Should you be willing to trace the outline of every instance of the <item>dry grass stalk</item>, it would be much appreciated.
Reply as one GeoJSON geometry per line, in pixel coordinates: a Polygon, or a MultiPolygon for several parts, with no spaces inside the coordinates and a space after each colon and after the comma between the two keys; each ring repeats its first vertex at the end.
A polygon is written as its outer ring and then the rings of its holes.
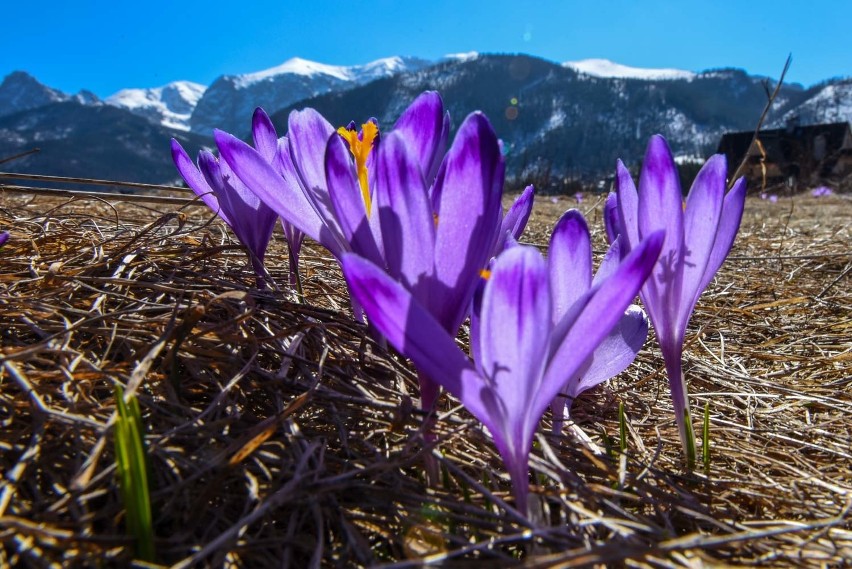
{"type": "MultiPolygon", "coordinates": [[[[0,228],[12,231],[12,239],[0,252],[0,447],[3,478],[0,490],[0,565],[124,565],[130,561],[110,442],[116,382],[135,392],[141,404],[153,469],[152,485],[159,561],[179,567],[204,566],[258,567],[361,566],[416,567],[427,561],[459,567],[486,560],[492,565],[542,567],[605,564],[664,567],[707,565],[838,565],[852,557],[852,338],[850,264],[852,202],[842,197],[749,202],[741,234],[730,259],[701,301],[692,321],[685,360],[694,405],[710,404],[712,465],[709,475],[684,472],[660,355],[651,341],[628,372],[576,402],[579,426],[601,447],[618,432],[617,401],[625,402],[631,439],[627,456],[597,456],[571,438],[553,439],[546,417],[532,456],[535,522],[523,521],[511,507],[509,481],[487,436],[453,400],[441,399],[435,448],[424,448],[414,375],[405,361],[379,348],[350,316],[344,284],[332,258],[315,246],[303,256],[304,303],[286,291],[286,246],[277,233],[266,262],[281,291],[256,291],[243,252],[225,228],[202,207],[141,204],[5,194],[0,202],[0,228]],[[434,453],[442,467],[443,488],[428,489],[421,466],[423,452],[434,453]]],[[[533,215],[528,240],[543,246],[555,219],[574,200],[542,198],[533,215]]],[[[599,202],[585,207],[601,249],[599,202]]]]}

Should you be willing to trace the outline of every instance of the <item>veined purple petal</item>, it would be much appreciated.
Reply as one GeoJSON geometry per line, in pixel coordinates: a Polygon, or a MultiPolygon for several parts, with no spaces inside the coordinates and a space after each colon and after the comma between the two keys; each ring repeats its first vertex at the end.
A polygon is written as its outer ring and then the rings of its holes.
{"type": "Polygon", "coordinates": [[[431,278],[434,272],[435,256],[435,222],[421,170],[416,157],[404,140],[395,130],[384,137],[377,151],[375,166],[376,171],[374,192],[376,210],[373,215],[379,215],[385,259],[388,272],[391,276],[402,281],[424,305],[428,305],[428,293],[434,285],[431,278]]]}
{"type": "Polygon", "coordinates": [[[307,189],[313,191],[325,188],[325,175],[324,156],[328,140],[335,131],[334,127],[319,113],[310,107],[300,111],[292,111],[289,116],[288,123],[288,136],[292,158],[300,177],[304,182],[307,189]]]}
{"type": "Polygon", "coordinates": [[[572,324],[551,357],[541,388],[537,391],[535,403],[531,410],[532,414],[542,413],[565,384],[566,378],[573,377],[592,354],[598,345],[610,332],[623,316],[625,311],[652,270],[660,253],[665,234],[661,230],[647,237],[627,255],[616,271],[597,288],[589,291],[587,298],[581,299],[575,305],[583,305],[577,315],[570,313],[565,318],[573,318],[572,324]]]}
{"type": "Polygon", "coordinates": [[[718,229],[710,256],[695,297],[693,301],[693,305],[719,269],[730,251],[739,228],[743,213],[746,194],[746,178],[740,177],[724,198],[718,229]]]}
{"type": "Polygon", "coordinates": [[[415,156],[421,170],[423,179],[430,180],[429,175],[434,175],[446,149],[447,137],[443,132],[444,122],[444,112],[443,103],[439,94],[434,91],[426,91],[417,97],[398,119],[391,131],[400,135],[411,153],[415,156]]]}
{"type": "Polygon", "coordinates": [[[638,222],[639,237],[643,238],[659,230],[665,230],[665,239],[658,263],[643,289],[643,296],[656,330],[662,334],[666,334],[665,329],[676,325],[679,318],[683,264],[683,203],[678,174],[671,152],[665,140],[659,134],[651,137],[643,164],[639,187],[638,222]]]}
{"type": "Polygon", "coordinates": [[[622,246],[622,253],[626,255],[639,241],[639,226],[638,222],[639,216],[639,197],[631,175],[622,162],[618,159],[616,169],[617,215],[619,221],[620,233],[624,235],[624,242],[622,246]]]}
{"type": "Polygon", "coordinates": [[[467,117],[460,128],[437,177],[435,191],[439,197],[435,247],[435,262],[436,276],[445,286],[431,297],[433,312],[448,330],[456,331],[464,317],[473,291],[492,251],[499,222],[504,167],[496,136],[488,120],[480,113],[473,113],[467,117]]]}
{"type": "Polygon", "coordinates": [[[685,327],[693,308],[694,303],[701,291],[699,289],[709,261],[719,225],[726,186],[727,169],[725,156],[716,154],[706,162],[697,175],[687,198],[684,214],[684,252],[681,297],[678,301],[680,309],[679,325],[685,327]]]}
{"type": "Polygon", "coordinates": [[[505,248],[507,235],[511,236],[516,242],[519,239],[527,224],[532,211],[534,200],[534,185],[528,185],[521,194],[512,204],[502,221],[497,243],[493,252],[495,256],[505,248]]]}
{"type": "Polygon", "coordinates": [[[599,285],[604,279],[608,278],[616,271],[621,260],[625,255],[622,251],[623,238],[619,235],[612,241],[610,246],[604,256],[592,281],[592,287],[599,285]]]}
{"type": "Polygon", "coordinates": [[[288,146],[294,169],[298,173],[296,177],[320,218],[331,221],[327,225],[334,227],[333,208],[325,181],[325,152],[329,138],[336,132],[333,126],[314,109],[308,108],[301,111],[292,111],[289,116],[288,146]]]}
{"type": "Polygon", "coordinates": [[[337,135],[329,138],[326,154],[326,177],[329,193],[339,225],[345,238],[351,245],[353,251],[377,264],[382,264],[382,259],[370,228],[366,208],[349,150],[344,140],[337,135]]]}
{"type": "Polygon", "coordinates": [[[171,149],[173,160],[179,172],[190,188],[210,209],[217,213],[221,219],[230,225],[230,221],[225,213],[224,215],[213,190],[207,182],[197,166],[193,162],[178,141],[172,138],[171,143],[171,149]]]}
{"type": "Polygon", "coordinates": [[[340,237],[329,230],[325,220],[319,216],[305,197],[300,188],[293,180],[288,180],[273,168],[256,150],[230,134],[218,130],[213,133],[223,159],[246,186],[262,201],[284,219],[327,248],[335,257],[339,257],[344,249],[340,237]]]}
{"type": "Polygon", "coordinates": [[[567,392],[572,398],[576,398],[579,394],[617,375],[626,369],[634,360],[638,352],[643,346],[649,330],[649,323],[647,317],[642,309],[635,305],[630,305],[613,329],[595,349],[589,366],[576,381],[569,383],[567,392]]]}
{"type": "Polygon", "coordinates": [[[554,323],[560,321],[576,301],[587,292],[591,285],[592,275],[592,254],[590,236],[586,221],[578,210],[572,209],[565,212],[555,226],[550,241],[548,254],[549,277],[554,307],[552,317],[554,323]]]}
{"type": "Polygon", "coordinates": [[[201,151],[199,155],[199,168],[207,182],[217,196],[222,212],[227,213],[227,222],[241,243],[249,250],[255,270],[260,276],[263,272],[262,264],[277,217],[273,210],[265,205],[253,194],[246,187],[233,173],[225,161],[219,162],[209,151],[201,151]]]}
{"type": "Polygon", "coordinates": [[[611,192],[608,196],[605,202],[603,215],[608,243],[613,243],[620,233],[624,232],[618,213],[618,197],[615,192],[611,192]]]}
{"type": "Polygon", "coordinates": [[[254,112],[252,119],[252,134],[255,147],[267,162],[273,163],[278,145],[278,137],[272,121],[267,114],[262,108],[258,107],[254,112]]]}
{"type": "Polygon", "coordinates": [[[530,406],[540,388],[550,346],[551,320],[551,301],[546,263],[536,248],[520,246],[507,249],[494,261],[491,276],[485,287],[482,303],[478,338],[480,342],[478,369],[485,383],[481,390],[481,398],[488,415],[483,421],[489,430],[513,480],[519,509],[525,510],[528,485],[528,459],[533,436],[544,410],[538,413],[532,412],[530,406]]]}

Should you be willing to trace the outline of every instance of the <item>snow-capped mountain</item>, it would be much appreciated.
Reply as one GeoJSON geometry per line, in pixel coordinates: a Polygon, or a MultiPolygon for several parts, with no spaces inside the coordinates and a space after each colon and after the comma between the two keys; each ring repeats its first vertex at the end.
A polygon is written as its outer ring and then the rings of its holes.
{"type": "Polygon", "coordinates": [[[16,71],[6,76],[0,85],[0,116],[6,116],[22,111],[30,110],[49,104],[73,100],[85,104],[96,104],[100,102],[96,95],[88,91],[84,90],[75,95],[70,95],[45,85],[24,71],[16,71]]]}
{"type": "MultiPolygon", "coordinates": [[[[255,106],[263,106],[272,115],[280,134],[286,132],[288,112],[294,108],[314,107],[336,126],[375,115],[386,129],[422,90],[439,90],[457,126],[468,113],[479,109],[487,115],[504,143],[509,177],[525,182],[534,181],[550,189],[579,180],[598,180],[610,174],[617,157],[632,165],[641,160],[649,135],[662,132],[678,157],[705,157],[714,152],[721,136],[726,132],[752,129],[766,102],[765,79],[731,67],[700,72],[630,68],[609,62],[560,64],[527,55],[451,54],[434,63],[408,58],[388,58],[357,66],[334,66],[295,58],[265,71],[220,77],[208,88],[188,82],[178,82],[154,89],[127,89],[114,94],[105,105],[89,92],[70,95],[44,85],[22,71],[7,76],[0,85],[0,158],[40,146],[42,152],[8,166],[22,171],[84,177],[118,178],[160,183],[176,179],[167,146],[171,136],[186,142],[189,152],[212,145],[210,135],[215,127],[246,137],[255,106]]],[[[807,89],[795,84],[783,85],[766,127],[782,125],[795,118],[801,125],[852,120],[852,79],[832,79],[807,89]]]]}
{"type": "Polygon", "coordinates": [[[696,74],[690,71],[668,68],[639,68],[622,65],[606,59],[586,59],[584,60],[564,62],[562,65],[588,75],[604,78],[622,78],[652,80],[679,79],[692,79],[696,74]]]}
{"type": "Polygon", "coordinates": [[[248,132],[252,113],[257,106],[263,107],[270,112],[301,100],[332,91],[337,91],[363,84],[379,78],[421,69],[429,65],[429,61],[411,57],[389,57],[363,65],[349,66],[336,66],[319,63],[299,58],[293,58],[276,67],[257,72],[238,75],[225,75],[216,79],[204,93],[192,114],[190,121],[191,130],[200,134],[209,134],[215,128],[238,133],[248,132]]]}
{"type": "Polygon", "coordinates": [[[105,99],[106,103],[117,107],[124,108],[135,114],[143,117],[154,123],[168,127],[186,131],[190,130],[189,121],[193,111],[207,88],[203,85],[187,81],[177,81],[161,87],[144,89],[124,89],[105,99]]]}
{"type": "Polygon", "coordinates": [[[848,121],[852,120],[852,77],[825,82],[814,86],[804,92],[800,99],[785,102],[781,109],[781,117],[771,123],[773,127],[781,127],[793,121],[803,125],[848,121]]]}

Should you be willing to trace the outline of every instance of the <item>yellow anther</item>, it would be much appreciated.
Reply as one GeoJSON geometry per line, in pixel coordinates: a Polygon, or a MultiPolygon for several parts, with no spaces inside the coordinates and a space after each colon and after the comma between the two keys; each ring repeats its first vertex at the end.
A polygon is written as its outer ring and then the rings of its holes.
{"type": "Polygon", "coordinates": [[[439,222],[439,217],[437,213],[433,213],[433,219],[435,227],[437,227],[439,222]]]}
{"type": "Polygon", "coordinates": [[[481,269],[479,273],[481,278],[485,279],[486,280],[490,279],[491,275],[491,271],[488,269],[481,269]]]}
{"type": "Polygon", "coordinates": [[[367,214],[370,215],[371,205],[371,201],[366,162],[375,140],[378,134],[378,128],[374,122],[367,122],[362,125],[361,135],[354,129],[350,130],[345,127],[340,127],[337,131],[348,143],[350,151],[355,159],[356,169],[367,214]]]}

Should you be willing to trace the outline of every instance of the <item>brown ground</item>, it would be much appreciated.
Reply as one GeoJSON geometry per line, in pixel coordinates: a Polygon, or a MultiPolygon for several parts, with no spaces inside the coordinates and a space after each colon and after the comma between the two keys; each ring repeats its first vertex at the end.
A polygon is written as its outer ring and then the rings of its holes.
{"type": "MultiPolygon", "coordinates": [[[[377,347],[348,316],[346,293],[336,266],[320,248],[308,247],[303,262],[306,304],[285,291],[257,293],[242,251],[225,228],[202,207],[27,196],[0,190],[0,228],[12,231],[12,239],[0,252],[0,469],[0,566],[121,566],[133,559],[115,476],[113,444],[114,386],[118,382],[139,397],[149,452],[158,563],[177,566],[286,567],[377,565],[414,568],[427,559],[451,567],[478,564],[544,567],[627,562],[629,566],[838,566],[852,558],[852,277],[852,200],[843,197],[782,199],[776,204],[750,198],[741,233],[730,258],[701,300],[692,319],[685,361],[697,431],[705,404],[709,404],[711,464],[709,473],[684,470],[660,356],[652,338],[631,369],[575,404],[579,425],[600,447],[618,447],[618,402],[625,403],[629,450],[598,457],[571,437],[553,438],[545,416],[531,460],[535,522],[524,520],[512,508],[510,487],[488,436],[448,397],[441,400],[435,449],[424,449],[415,378],[407,363],[377,347]],[[422,468],[425,451],[440,462],[441,481],[428,487],[422,468]]],[[[576,202],[540,196],[526,240],[543,246],[556,217],[576,202]]],[[[286,247],[278,233],[266,261],[276,282],[286,288],[286,247]]],[[[603,250],[599,200],[588,198],[581,205],[603,250]]]]}

